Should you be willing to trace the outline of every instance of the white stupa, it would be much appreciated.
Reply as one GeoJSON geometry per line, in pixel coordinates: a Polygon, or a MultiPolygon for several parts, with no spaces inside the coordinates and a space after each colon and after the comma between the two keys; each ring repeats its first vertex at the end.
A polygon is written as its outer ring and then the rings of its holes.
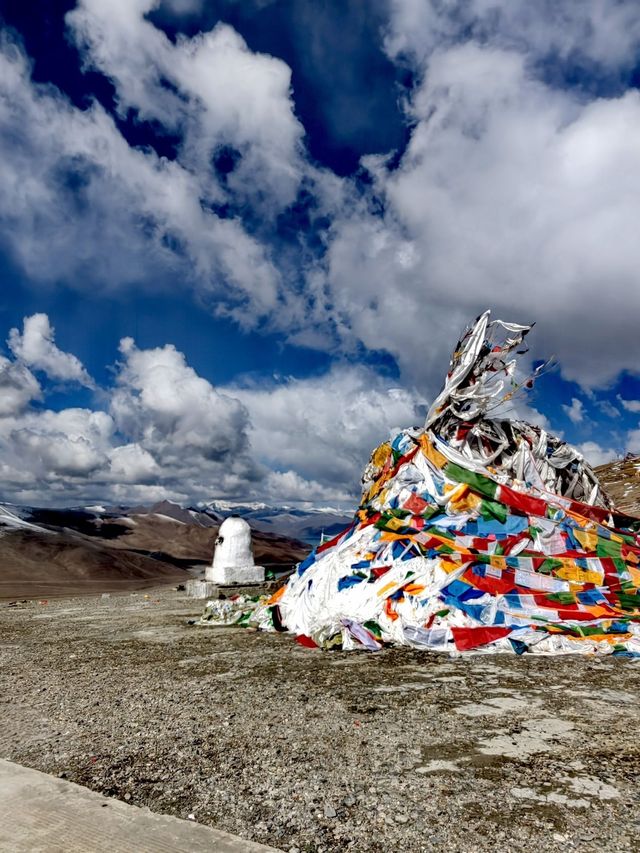
{"type": "Polygon", "coordinates": [[[260,583],[265,581],[265,572],[264,567],[255,565],[251,545],[251,530],[249,524],[243,519],[238,516],[230,516],[223,521],[218,531],[212,565],[206,568],[205,580],[217,584],[237,584],[260,583]]]}

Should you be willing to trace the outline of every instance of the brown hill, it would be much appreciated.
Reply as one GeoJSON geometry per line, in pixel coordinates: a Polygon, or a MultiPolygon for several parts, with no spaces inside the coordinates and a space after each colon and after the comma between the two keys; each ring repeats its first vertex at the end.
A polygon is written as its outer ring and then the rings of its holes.
{"type": "Polygon", "coordinates": [[[627,458],[610,462],[595,468],[595,472],[605,490],[617,508],[632,515],[640,516],[640,457],[627,457],[627,458]]]}
{"type": "MultiPolygon", "coordinates": [[[[182,566],[187,567],[211,562],[219,525],[201,526],[200,519],[194,518],[191,524],[163,514],[154,512],[123,516],[109,521],[105,533],[108,537],[103,540],[108,547],[143,553],[182,566]],[[118,535],[113,532],[120,527],[118,535]]],[[[294,539],[253,530],[252,541],[254,556],[257,563],[266,566],[290,566],[302,560],[311,551],[309,546],[294,539]]],[[[106,527],[104,522],[96,526],[96,536],[106,527]]]]}
{"type": "Polygon", "coordinates": [[[0,528],[0,599],[47,597],[144,588],[164,583],[179,583],[190,577],[184,569],[143,555],[125,551],[117,552],[100,542],[93,542],[77,535],[42,531],[0,528]]]}

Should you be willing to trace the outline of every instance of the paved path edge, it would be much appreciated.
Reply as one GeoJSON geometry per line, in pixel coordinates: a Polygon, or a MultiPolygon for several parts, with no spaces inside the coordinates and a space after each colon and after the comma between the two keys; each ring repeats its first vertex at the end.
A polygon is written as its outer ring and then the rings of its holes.
{"type": "Polygon", "coordinates": [[[101,853],[208,853],[274,853],[274,849],[198,823],[161,814],[102,795],[76,784],[0,758],[0,851],[8,853],[101,853]]]}

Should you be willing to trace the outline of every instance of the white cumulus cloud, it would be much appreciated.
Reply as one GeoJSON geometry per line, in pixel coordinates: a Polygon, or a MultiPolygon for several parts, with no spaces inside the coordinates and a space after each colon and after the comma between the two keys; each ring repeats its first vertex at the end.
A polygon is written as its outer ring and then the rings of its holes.
{"type": "Polygon", "coordinates": [[[386,48],[391,57],[410,56],[421,63],[427,60],[434,50],[444,45],[448,46],[469,37],[484,43],[528,52],[532,58],[551,57],[586,59],[603,64],[607,68],[633,65],[636,60],[636,52],[640,39],[640,21],[635,0],[537,0],[536,4],[525,0],[449,0],[443,3],[438,0],[390,0],[386,48]]]}
{"type": "Polygon", "coordinates": [[[576,446],[587,462],[593,466],[598,466],[611,461],[619,455],[614,449],[603,447],[598,443],[594,441],[588,441],[577,445],[576,446]]]}
{"type": "Polygon", "coordinates": [[[415,125],[407,150],[397,164],[378,156],[364,159],[374,178],[374,193],[385,202],[382,216],[363,203],[354,205],[334,222],[325,264],[326,278],[341,328],[371,348],[386,348],[398,359],[405,375],[433,394],[445,367],[450,344],[466,321],[488,307],[509,320],[539,322],[531,342],[538,354],[555,354],[565,376],[587,388],[606,387],[622,369],[635,369],[638,354],[636,320],[640,305],[637,271],[640,266],[640,244],[633,236],[640,188],[640,94],[635,89],[612,97],[588,100],[579,92],[552,87],[531,72],[525,52],[469,41],[434,50],[423,68],[424,76],[412,95],[409,110],[415,125]]]}
{"type": "Polygon", "coordinates": [[[584,418],[584,406],[581,400],[574,397],[571,401],[570,405],[562,404],[562,408],[571,421],[575,424],[581,423],[584,418]]]}
{"type": "Polygon", "coordinates": [[[30,402],[41,398],[42,394],[40,385],[35,377],[25,365],[11,361],[4,356],[0,356],[0,418],[19,414],[26,409],[30,402]]]}
{"type": "Polygon", "coordinates": [[[634,413],[640,413],[640,400],[628,399],[622,398],[622,396],[618,394],[617,399],[622,406],[625,410],[634,413]]]}
{"type": "Polygon", "coordinates": [[[422,399],[414,392],[396,386],[370,369],[362,367],[339,366],[320,376],[303,379],[287,379],[262,387],[228,389],[246,406],[251,418],[249,436],[256,455],[268,467],[280,473],[278,483],[290,495],[289,500],[304,492],[298,476],[309,482],[309,499],[344,500],[345,495],[359,495],[360,477],[372,450],[402,428],[423,424],[425,414],[419,408],[422,399]],[[324,495],[318,494],[318,485],[324,489],[324,495]],[[287,472],[295,472],[287,478],[287,472]]]}
{"type": "MultiPolygon", "coordinates": [[[[76,503],[98,497],[101,501],[136,501],[154,493],[184,501],[229,495],[242,497],[258,488],[269,472],[253,458],[248,436],[249,415],[242,402],[215,388],[188,365],[184,356],[171,345],[146,350],[137,348],[132,339],[121,341],[121,360],[115,366],[113,385],[102,390],[96,401],[107,409],[70,407],[57,411],[30,404],[43,398],[44,391],[21,359],[28,360],[55,379],[83,378],[78,365],[70,354],[33,347],[31,318],[25,318],[25,333],[12,336],[15,360],[0,359],[0,384],[5,392],[0,403],[0,474],[3,480],[3,498],[28,503],[76,503]]],[[[51,328],[47,315],[36,315],[40,332],[51,328]]]]}
{"type": "Polygon", "coordinates": [[[626,448],[627,452],[636,455],[640,455],[640,427],[633,430],[630,430],[627,435],[627,441],[626,448]]]}
{"type": "Polygon", "coordinates": [[[55,333],[46,314],[38,313],[24,318],[22,334],[16,327],[10,330],[8,342],[9,347],[19,361],[33,369],[42,371],[51,379],[76,382],[89,388],[94,387],[94,382],[80,361],[75,355],[60,350],[55,343],[55,333]]]}
{"type": "Polygon", "coordinates": [[[291,96],[291,70],[283,61],[270,56],[251,52],[242,37],[229,25],[219,24],[212,30],[189,38],[181,36],[174,43],[144,16],[160,5],[158,0],[116,0],[107,4],[99,0],[80,0],[76,8],[66,16],[78,44],[83,49],[86,63],[100,69],[112,79],[117,89],[119,107],[123,112],[132,107],[143,120],[156,120],[173,129],[179,128],[183,135],[181,160],[206,180],[212,157],[220,146],[231,145],[239,152],[239,161],[229,178],[232,188],[243,196],[266,192],[268,204],[286,204],[293,200],[301,176],[303,128],[295,116],[291,96]]]}
{"type": "Polygon", "coordinates": [[[81,288],[98,284],[109,287],[130,286],[153,280],[160,287],[177,278],[206,301],[224,297],[219,305],[248,325],[274,312],[278,302],[279,277],[266,247],[247,233],[237,218],[217,216],[212,207],[214,200],[222,201],[223,189],[182,162],[164,159],[151,150],[130,147],[117,128],[113,118],[96,102],[83,111],[74,107],[56,88],[32,83],[29,64],[21,48],[4,35],[0,43],[0,231],[15,259],[33,280],[55,281],[63,279],[81,288]]]}
{"type": "Polygon", "coordinates": [[[111,396],[110,409],[119,431],[132,438],[166,465],[186,465],[186,459],[193,465],[222,462],[228,465],[242,459],[247,450],[248,413],[239,401],[217,390],[186,363],[185,356],[170,345],[147,350],[138,349],[131,338],[121,340],[120,348],[123,358],[117,377],[117,386],[111,396]]]}

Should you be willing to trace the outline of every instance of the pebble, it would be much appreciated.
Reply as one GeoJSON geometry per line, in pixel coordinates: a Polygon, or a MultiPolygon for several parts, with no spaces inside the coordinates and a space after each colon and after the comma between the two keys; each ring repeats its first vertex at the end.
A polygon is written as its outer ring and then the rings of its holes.
{"type": "Polygon", "coordinates": [[[193,615],[167,594],[164,606],[144,611],[130,607],[129,599],[114,596],[103,617],[92,617],[92,601],[49,603],[46,640],[47,666],[42,664],[43,626],[33,618],[35,610],[0,609],[0,644],[8,638],[0,671],[0,718],[12,720],[8,738],[0,726],[0,752],[10,758],[150,810],[198,821],[290,853],[368,853],[372,851],[503,850],[588,851],[598,842],[598,853],[631,853],[640,825],[634,795],[633,746],[626,736],[633,726],[633,708],[599,700],[598,691],[605,688],[639,691],[640,669],[621,661],[598,665],[598,672],[582,659],[490,656],[453,659],[398,649],[374,655],[302,653],[289,638],[227,629],[198,630],[180,622],[193,615]],[[517,710],[462,724],[454,708],[469,700],[467,681],[472,680],[478,703],[492,698],[506,685],[525,699],[536,698],[535,718],[560,718],[568,712],[576,716],[576,738],[560,740],[536,763],[480,757],[475,747],[481,738],[517,730],[527,715],[517,710]],[[545,793],[570,790],[570,763],[583,763],[593,775],[620,789],[621,796],[587,810],[562,807],[563,830],[536,814],[537,802],[517,801],[507,822],[503,803],[514,785],[545,793]],[[372,688],[454,675],[466,681],[440,681],[437,697],[426,699],[426,691],[388,694],[365,714],[372,688]],[[562,690],[546,691],[547,683],[576,683],[591,698],[565,697],[562,690]],[[455,787],[443,762],[456,764],[455,787]],[[433,768],[427,776],[414,772],[419,765],[433,768]],[[68,664],[69,652],[78,653],[72,669],[68,664]],[[37,728],[33,724],[34,708],[41,716],[37,728]],[[153,642],[141,634],[153,629],[153,642]]]}

